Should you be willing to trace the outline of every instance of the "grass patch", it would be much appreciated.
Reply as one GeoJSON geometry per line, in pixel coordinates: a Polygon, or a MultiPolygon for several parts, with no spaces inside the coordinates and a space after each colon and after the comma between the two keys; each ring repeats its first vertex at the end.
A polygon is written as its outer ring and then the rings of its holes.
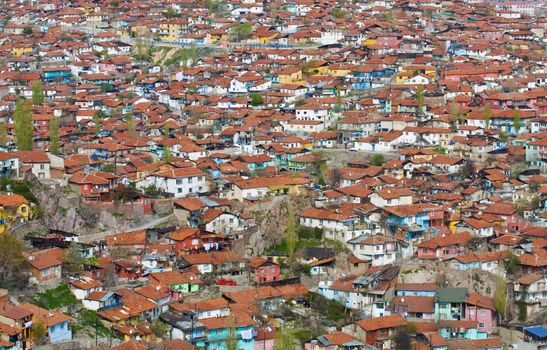
{"type": "Polygon", "coordinates": [[[326,318],[327,320],[335,322],[343,320],[348,318],[345,307],[340,303],[336,301],[328,299],[319,294],[315,293],[308,293],[308,299],[310,303],[311,307],[317,310],[318,314],[326,318]]]}
{"type": "Polygon", "coordinates": [[[39,306],[46,309],[56,309],[62,307],[74,305],[78,303],[78,301],[74,295],[70,290],[68,284],[63,284],[58,287],[36,295],[33,299],[34,303],[39,306]]]}
{"type": "Polygon", "coordinates": [[[38,205],[38,201],[30,189],[32,185],[30,182],[26,181],[22,182],[18,182],[7,178],[2,178],[0,181],[0,191],[7,191],[8,187],[13,193],[20,195],[24,197],[28,200],[38,205]]]}
{"type": "MultiPolygon", "coordinates": [[[[301,248],[308,247],[316,247],[321,246],[323,245],[321,240],[313,239],[297,239],[295,249],[297,250],[301,248]]],[[[283,239],[279,244],[268,247],[265,251],[265,252],[270,253],[274,252],[287,254],[287,243],[285,239],[283,239]]]]}
{"type": "Polygon", "coordinates": [[[116,218],[119,218],[124,217],[125,214],[121,212],[112,212],[111,215],[116,218]]]}
{"type": "Polygon", "coordinates": [[[81,311],[76,314],[75,321],[73,324],[72,329],[75,333],[82,332],[90,336],[95,336],[95,326],[97,329],[97,333],[99,337],[106,338],[110,338],[114,336],[111,330],[102,323],[101,319],[98,315],[96,311],[86,309],[82,309],[81,311]]]}

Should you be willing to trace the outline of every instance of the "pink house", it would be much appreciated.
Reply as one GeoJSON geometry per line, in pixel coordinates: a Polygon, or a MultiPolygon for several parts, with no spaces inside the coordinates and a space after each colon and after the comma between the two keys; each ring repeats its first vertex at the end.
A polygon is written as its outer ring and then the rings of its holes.
{"type": "Polygon", "coordinates": [[[445,260],[464,253],[468,242],[472,239],[472,235],[468,232],[464,232],[460,233],[456,233],[447,235],[438,236],[418,244],[418,258],[430,260],[437,259],[445,260]]]}
{"type": "Polygon", "coordinates": [[[484,210],[484,214],[491,215],[499,216],[505,223],[508,230],[513,231],[519,231],[525,228],[525,222],[520,217],[517,212],[517,206],[512,203],[494,203],[484,210]]]}
{"type": "Polygon", "coordinates": [[[274,350],[274,345],[276,334],[275,328],[270,326],[257,328],[256,327],[257,332],[257,336],[254,340],[254,350],[274,350]]]}
{"type": "Polygon", "coordinates": [[[249,266],[254,274],[255,283],[260,284],[276,281],[281,279],[280,272],[280,267],[275,263],[264,258],[256,257],[249,262],[249,266]]]}
{"type": "Polygon", "coordinates": [[[467,296],[464,320],[474,321],[478,321],[478,332],[484,332],[491,334],[495,325],[496,319],[496,309],[494,300],[492,298],[476,293],[472,293],[467,296]]]}

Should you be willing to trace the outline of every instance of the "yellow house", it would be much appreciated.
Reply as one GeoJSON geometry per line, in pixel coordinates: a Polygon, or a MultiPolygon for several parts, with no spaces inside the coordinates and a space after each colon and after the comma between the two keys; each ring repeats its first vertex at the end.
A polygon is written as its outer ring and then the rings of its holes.
{"type": "Polygon", "coordinates": [[[396,77],[396,83],[403,83],[410,79],[414,76],[414,73],[412,72],[407,72],[403,71],[399,73],[398,73],[396,77]]]}
{"type": "Polygon", "coordinates": [[[375,38],[367,38],[363,43],[363,45],[367,47],[374,46],[378,44],[378,40],[375,38]]]}
{"type": "Polygon", "coordinates": [[[32,53],[33,49],[31,45],[21,44],[19,45],[17,45],[12,48],[12,54],[15,56],[21,56],[27,53],[32,53]]]}
{"type": "Polygon", "coordinates": [[[17,194],[2,194],[0,197],[0,233],[2,233],[8,228],[17,220],[24,222],[28,221],[30,217],[30,206],[28,200],[22,196],[17,194]]]}
{"type": "Polygon", "coordinates": [[[354,68],[355,70],[356,66],[357,65],[349,64],[343,64],[335,63],[337,64],[332,64],[328,67],[329,73],[333,76],[338,77],[342,77],[347,75],[351,73],[354,68]]]}
{"type": "Polygon", "coordinates": [[[328,73],[329,71],[329,66],[327,62],[322,60],[313,60],[309,62],[308,62],[305,69],[305,73],[308,75],[324,75],[328,73]]]}
{"type": "Polygon", "coordinates": [[[278,32],[268,31],[261,31],[254,34],[254,40],[259,44],[267,44],[272,40],[278,37],[279,33],[278,32]]]}
{"type": "Polygon", "coordinates": [[[215,43],[223,41],[227,41],[229,36],[228,35],[227,31],[222,29],[213,29],[209,31],[209,38],[208,42],[213,43],[215,43]]]}
{"type": "Polygon", "coordinates": [[[284,84],[291,84],[298,83],[302,82],[302,70],[298,67],[290,67],[283,70],[278,73],[278,83],[283,85],[284,84]]]}
{"type": "Polygon", "coordinates": [[[181,18],[171,19],[160,23],[160,31],[162,40],[172,41],[179,37],[188,26],[188,22],[181,18]]]}

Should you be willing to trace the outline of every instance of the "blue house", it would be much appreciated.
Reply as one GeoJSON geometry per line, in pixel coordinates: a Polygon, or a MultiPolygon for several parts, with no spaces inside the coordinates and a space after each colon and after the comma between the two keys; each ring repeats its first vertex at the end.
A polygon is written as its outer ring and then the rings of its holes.
{"type": "Polygon", "coordinates": [[[47,336],[51,344],[59,343],[60,342],[72,340],[72,333],[69,324],[71,317],[68,316],[55,310],[47,310],[32,304],[29,303],[20,305],[32,312],[32,323],[42,323],[47,329],[47,336]]]}
{"type": "Polygon", "coordinates": [[[205,334],[203,338],[195,341],[194,344],[199,348],[205,348],[209,350],[226,350],[226,340],[232,337],[237,341],[237,349],[244,350],[254,350],[254,339],[256,335],[254,328],[255,321],[247,314],[243,313],[238,313],[225,317],[215,317],[202,319],[199,321],[205,329],[205,334]]]}
{"type": "Polygon", "coordinates": [[[48,68],[44,68],[42,72],[42,78],[47,82],[72,82],[72,73],[70,67],[50,67],[48,68]]]}
{"type": "Polygon", "coordinates": [[[387,213],[386,223],[391,233],[395,234],[399,228],[404,228],[406,239],[413,240],[421,236],[425,230],[430,228],[435,229],[442,228],[444,225],[444,212],[442,208],[432,204],[415,204],[411,205],[403,205],[383,208],[387,213]]]}
{"type": "Polygon", "coordinates": [[[404,283],[406,284],[399,283],[396,287],[396,296],[415,296],[428,297],[432,297],[436,296],[436,292],[439,286],[435,283],[404,283]]]}
{"type": "Polygon", "coordinates": [[[485,332],[478,332],[478,321],[458,320],[441,320],[438,324],[438,329],[439,333],[444,338],[448,340],[457,339],[486,339],[489,335],[485,332]]]}

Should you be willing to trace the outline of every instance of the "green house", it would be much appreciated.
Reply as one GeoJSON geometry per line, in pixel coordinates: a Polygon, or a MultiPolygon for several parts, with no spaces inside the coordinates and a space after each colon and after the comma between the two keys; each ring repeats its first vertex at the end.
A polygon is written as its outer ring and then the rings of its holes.
{"type": "Polygon", "coordinates": [[[464,318],[464,309],[467,293],[467,288],[442,288],[437,291],[435,299],[435,321],[444,320],[459,320],[464,318]]]}

